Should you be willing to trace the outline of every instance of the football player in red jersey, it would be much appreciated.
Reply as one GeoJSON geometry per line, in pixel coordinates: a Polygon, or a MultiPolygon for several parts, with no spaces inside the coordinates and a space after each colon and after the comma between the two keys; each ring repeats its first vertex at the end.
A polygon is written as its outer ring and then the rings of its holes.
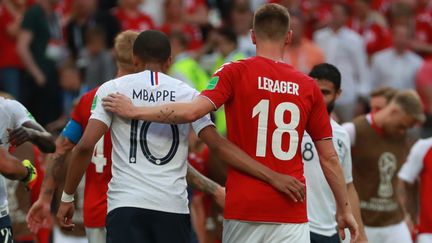
{"type": "MultiPolygon", "coordinates": [[[[105,109],[116,114],[127,118],[175,124],[192,122],[225,104],[228,139],[260,163],[256,164],[249,164],[250,160],[242,163],[227,161],[230,166],[226,185],[227,193],[224,216],[225,220],[224,225],[223,242],[263,242],[267,241],[294,242],[309,242],[309,230],[307,222],[306,203],[303,199],[304,188],[289,187],[282,183],[274,183],[273,174],[268,169],[293,177],[304,183],[303,168],[299,147],[304,130],[310,134],[318,151],[323,171],[336,199],[338,225],[342,238],[344,238],[343,228],[350,228],[353,243],[358,236],[358,227],[352,214],[338,158],[332,143],[332,133],[326,108],[320,91],[314,80],[281,61],[285,46],[289,44],[292,33],[289,29],[289,15],[286,9],[276,4],[267,4],[256,10],[251,37],[257,48],[257,56],[225,65],[216,72],[206,91],[189,103],[173,103],[151,107],[135,107],[127,97],[120,94],[112,94],[103,99],[105,109]]],[[[221,149],[210,145],[210,149],[221,149]]]]}
{"type": "MultiPolygon", "coordinates": [[[[61,136],[57,140],[57,152],[49,159],[46,179],[43,184],[39,198],[34,204],[27,215],[27,222],[30,229],[35,233],[42,227],[45,226],[50,218],[50,207],[54,191],[59,181],[65,178],[56,178],[62,168],[68,168],[63,165],[64,158],[72,150],[80,139],[90,117],[93,99],[98,89],[96,88],[83,95],[74,110],[70,121],[63,131],[61,136]]],[[[105,224],[107,208],[107,197],[108,183],[112,177],[111,172],[111,155],[112,147],[110,134],[108,131],[96,144],[91,162],[86,172],[84,198],[84,224],[86,227],[86,235],[90,243],[106,242],[105,224]]],[[[117,76],[121,76],[136,72],[132,63],[132,47],[138,33],[131,31],[124,31],[117,36],[115,42],[115,54],[117,62],[118,72],[117,76]]],[[[188,182],[196,188],[214,196],[217,201],[221,203],[224,198],[224,189],[213,182],[205,179],[189,166],[188,169],[188,182]]]]}

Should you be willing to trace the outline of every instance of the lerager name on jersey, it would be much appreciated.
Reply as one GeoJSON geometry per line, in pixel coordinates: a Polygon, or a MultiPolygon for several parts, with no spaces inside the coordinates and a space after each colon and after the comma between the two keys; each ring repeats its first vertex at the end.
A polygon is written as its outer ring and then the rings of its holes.
{"type": "Polygon", "coordinates": [[[153,91],[149,91],[145,89],[135,90],[134,88],[132,94],[132,99],[139,99],[144,101],[153,102],[157,102],[166,101],[175,102],[175,91],[161,90],[153,91]]]}
{"type": "Polygon", "coordinates": [[[260,77],[259,75],[258,80],[258,89],[265,90],[275,93],[284,93],[299,96],[298,89],[299,91],[299,85],[295,83],[287,81],[285,81],[273,80],[266,77],[260,77]]]}

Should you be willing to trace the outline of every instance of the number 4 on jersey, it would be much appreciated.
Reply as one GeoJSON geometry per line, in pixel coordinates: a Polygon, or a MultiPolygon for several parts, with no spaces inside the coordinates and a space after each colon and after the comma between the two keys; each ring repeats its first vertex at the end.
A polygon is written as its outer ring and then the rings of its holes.
{"type": "MultiPolygon", "coordinates": [[[[300,112],[298,107],[296,104],[289,102],[282,102],[276,108],[274,114],[274,121],[277,128],[273,131],[272,138],[272,152],[277,159],[285,161],[290,160],[295,156],[299,142],[298,132],[296,130],[299,124],[300,118],[300,112]],[[287,152],[282,149],[282,137],[284,133],[288,133],[290,136],[290,141],[287,152]],[[291,120],[288,124],[284,122],[284,114],[287,110],[291,113],[291,120]]],[[[257,137],[256,156],[259,157],[265,157],[267,152],[267,137],[269,113],[269,100],[263,99],[254,107],[252,117],[258,116],[258,126],[257,137]]]]}
{"type": "Polygon", "coordinates": [[[106,166],[107,162],[107,160],[105,156],[104,155],[104,136],[102,136],[95,146],[91,162],[94,164],[95,164],[97,174],[98,173],[103,173],[104,166],[106,166]]]}

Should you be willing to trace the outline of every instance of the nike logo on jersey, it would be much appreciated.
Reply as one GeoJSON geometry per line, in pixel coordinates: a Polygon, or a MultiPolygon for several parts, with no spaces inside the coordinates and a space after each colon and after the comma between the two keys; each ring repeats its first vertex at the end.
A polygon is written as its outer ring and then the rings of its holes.
{"type": "Polygon", "coordinates": [[[299,85],[295,83],[287,81],[285,81],[273,80],[266,77],[258,77],[258,89],[262,90],[266,90],[275,93],[284,93],[299,96],[298,89],[299,91],[299,85]]]}
{"type": "Polygon", "coordinates": [[[155,102],[153,103],[164,101],[168,101],[175,102],[175,91],[162,90],[152,91],[144,90],[146,89],[136,90],[134,89],[132,93],[132,99],[137,99],[150,102],[155,102]]]}

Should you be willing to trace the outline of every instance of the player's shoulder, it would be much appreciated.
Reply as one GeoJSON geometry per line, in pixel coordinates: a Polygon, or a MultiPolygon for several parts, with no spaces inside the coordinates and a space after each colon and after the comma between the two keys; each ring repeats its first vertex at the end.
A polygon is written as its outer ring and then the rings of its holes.
{"type": "Polygon", "coordinates": [[[412,150],[413,151],[415,151],[415,153],[425,153],[432,148],[432,137],[430,138],[424,139],[420,139],[413,145],[412,150]]]}
{"type": "Polygon", "coordinates": [[[11,112],[14,112],[15,109],[20,109],[25,108],[21,103],[15,100],[10,99],[6,99],[2,98],[4,100],[1,103],[3,104],[3,108],[11,112]]]}
{"type": "Polygon", "coordinates": [[[350,138],[348,133],[344,127],[332,119],[331,120],[331,125],[333,132],[333,136],[338,138],[341,139],[349,144],[350,138]]]}

